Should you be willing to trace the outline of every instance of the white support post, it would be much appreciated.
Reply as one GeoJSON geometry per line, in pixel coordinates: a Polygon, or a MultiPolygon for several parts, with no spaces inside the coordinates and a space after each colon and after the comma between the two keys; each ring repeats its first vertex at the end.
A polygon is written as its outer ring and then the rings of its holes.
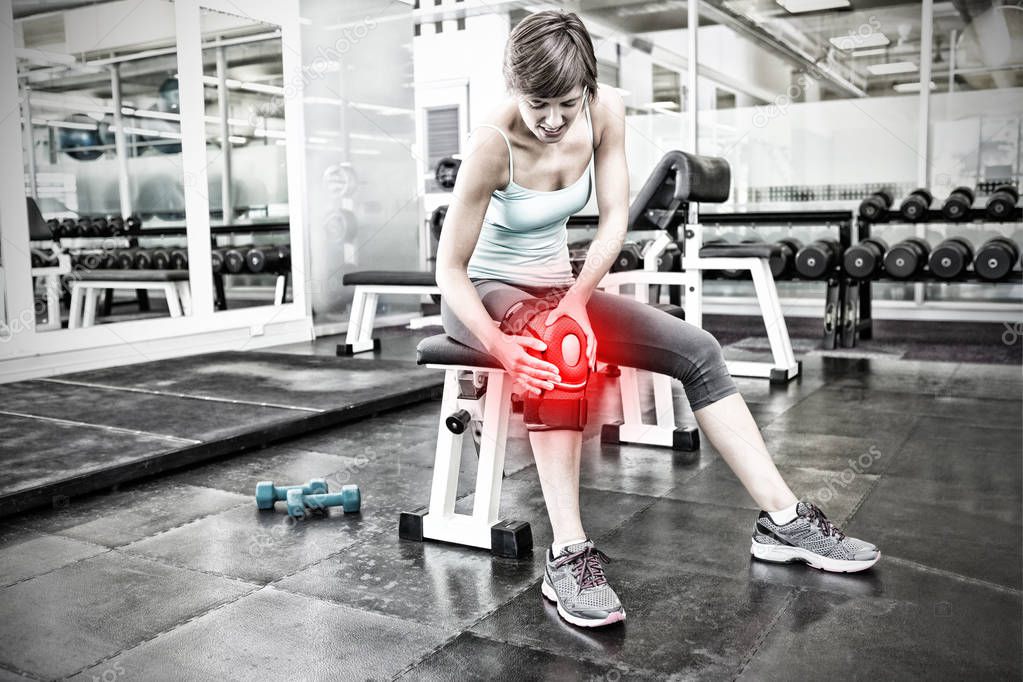
{"type": "Polygon", "coordinates": [[[511,383],[502,371],[488,372],[487,392],[484,397],[483,420],[473,512],[473,520],[488,530],[498,520],[510,411],[507,407],[511,404],[511,383]]]}
{"type": "Polygon", "coordinates": [[[454,514],[454,508],[461,454],[461,440],[446,427],[445,417],[456,410],[459,392],[458,377],[458,369],[446,369],[440,415],[438,421],[438,435],[428,516],[441,520],[454,514]]]}

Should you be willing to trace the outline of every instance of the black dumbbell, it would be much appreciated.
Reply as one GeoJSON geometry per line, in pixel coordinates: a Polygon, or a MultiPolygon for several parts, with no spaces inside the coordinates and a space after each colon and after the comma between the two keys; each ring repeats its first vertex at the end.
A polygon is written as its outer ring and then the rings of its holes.
{"type": "Polygon", "coordinates": [[[933,202],[933,196],[926,188],[919,188],[910,193],[902,202],[900,206],[900,212],[903,218],[912,222],[917,222],[926,218],[928,210],[933,202]]]}
{"type": "Polygon", "coordinates": [[[658,271],[679,271],[679,263],[681,256],[681,250],[677,243],[671,242],[665,248],[659,255],[657,261],[657,267],[658,271]]]}
{"type": "Polygon", "coordinates": [[[1010,219],[1019,200],[1019,194],[1016,188],[1010,185],[1002,185],[997,187],[987,201],[985,207],[985,213],[989,219],[998,221],[1010,219]]]}
{"type": "Polygon", "coordinates": [[[893,203],[893,198],[890,192],[883,189],[872,194],[862,201],[859,207],[859,216],[864,220],[870,222],[879,222],[885,220],[893,203]]]}
{"type": "Polygon", "coordinates": [[[642,268],[642,254],[641,247],[635,241],[626,241],[623,245],[621,250],[610,268],[610,272],[618,272],[635,270],[642,268]]]}
{"type": "Polygon", "coordinates": [[[77,222],[71,218],[66,218],[61,221],[59,234],[60,238],[67,238],[74,237],[77,232],[77,222]]]}
{"type": "Polygon", "coordinates": [[[232,274],[236,274],[241,272],[245,269],[246,261],[246,254],[251,247],[231,247],[224,250],[223,255],[223,267],[225,272],[232,274]]]}
{"type": "Polygon", "coordinates": [[[997,236],[987,241],[977,250],[974,261],[974,269],[977,275],[983,279],[990,281],[997,281],[1006,277],[1012,270],[1020,255],[1019,247],[1013,240],[1002,236],[997,236]]]}
{"type": "Polygon", "coordinates": [[[430,225],[431,233],[435,240],[439,241],[445,217],[448,209],[448,204],[435,208],[430,217],[430,225]]]}
{"type": "Polygon", "coordinates": [[[54,218],[50,218],[46,222],[47,227],[53,239],[60,239],[60,229],[61,231],[60,221],[54,218]]]}
{"type": "Polygon", "coordinates": [[[91,234],[92,228],[92,223],[90,217],[80,217],[75,225],[73,236],[78,237],[87,237],[94,236],[91,234]]]}
{"type": "Polygon", "coordinates": [[[113,263],[112,268],[125,270],[132,269],[134,265],[134,255],[132,249],[118,249],[113,254],[113,263]]]}
{"type": "Polygon", "coordinates": [[[125,229],[128,234],[136,234],[141,231],[142,223],[140,218],[135,215],[131,215],[124,220],[125,229]]]}
{"type": "Polygon", "coordinates": [[[795,262],[796,271],[800,276],[810,279],[819,279],[827,276],[834,268],[841,251],[841,245],[837,240],[829,239],[819,239],[805,246],[797,252],[795,262]]]}
{"type": "Polygon", "coordinates": [[[264,246],[254,247],[247,251],[246,256],[247,266],[250,272],[257,273],[268,271],[279,271],[287,269],[290,256],[290,247],[286,245],[278,245],[274,246],[264,246]]]}
{"type": "Polygon", "coordinates": [[[50,267],[56,267],[59,263],[56,255],[49,251],[33,248],[30,251],[31,267],[35,268],[50,267]]]}
{"type": "Polygon", "coordinates": [[[777,279],[783,277],[789,277],[794,271],[795,261],[795,257],[798,252],[803,246],[802,241],[790,237],[786,237],[777,241],[780,251],[778,254],[770,257],[769,262],[773,278],[777,279]]]}
{"type": "Polygon", "coordinates": [[[170,268],[170,253],[167,249],[158,247],[151,250],[150,255],[152,266],[155,269],[165,270],[170,268]]]}
{"type": "Polygon", "coordinates": [[[216,248],[211,250],[211,264],[213,273],[222,273],[224,270],[224,257],[226,249],[220,248],[216,248]]]}
{"type": "Polygon", "coordinates": [[[92,236],[110,236],[110,231],[109,224],[106,217],[101,216],[92,219],[91,223],[92,227],[92,236]]]}
{"type": "Polygon", "coordinates": [[[124,219],[120,216],[111,216],[108,220],[108,228],[111,236],[121,236],[127,233],[124,219]]]}
{"type": "Polygon", "coordinates": [[[440,186],[445,189],[452,189],[455,185],[458,172],[461,164],[460,160],[449,157],[445,157],[438,162],[435,171],[435,179],[440,186]]]}
{"type": "Polygon", "coordinates": [[[922,271],[924,266],[928,261],[930,246],[925,240],[915,237],[910,237],[899,242],[890,248],[885,255],[884,262],[885,269],[888,275],[897,279],[908,279],[922,271]]]}
{"type": "Polygon", "coordinates": [[[171,269],[178,270],[188,270],[188,254],[187,249],[183,248],[178,249],[173,249],[170,253],[171,269]]]}
{"type": "Polygon", "coordinates": [[[957,187],[946,199],[941,208],[942,213],[949,221],[960,221],[969,218],[969,213],[975,199],[974,191],[967,187],[957,187]]]}
{"type": "Polygon", "coordinates": [[[964,238],[959,236],[955,236],[944,240],[933,249],[929,258],[929,269],[932,274],[941,279],[953,279],[963,276],[973,260],[973,251],[972,244],[964,238]]]}
{"type": "Polygon", "coordinates": [[[884,257],[888,247],[885,241],[878,237],[868,237],[846,250],[843,259],[843,269],[850,276],[856,279],[869,279],[881,274],[884,257]]]}
{"type": "Polygon", "coordinates": [[[106,264],[106,254],[99,252],[83,252],[77,256],[77,265],[83,269],[94,270],[104,268],[106,264]]]}
{"type": "Polygon", "coordinates": [[[133,269],[142,270],[153,269],[152,254],[146,249],[141,248],[133,250],[133,269]]]}

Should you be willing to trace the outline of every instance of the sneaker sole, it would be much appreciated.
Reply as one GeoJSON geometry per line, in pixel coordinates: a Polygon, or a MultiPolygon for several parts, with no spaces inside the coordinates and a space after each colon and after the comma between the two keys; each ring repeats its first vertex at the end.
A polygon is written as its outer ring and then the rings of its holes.
{"type": "Polygon", "coordinates": [[[871,560],[860,561],[833,559],[799,548],[788,546],[763,544],[753,540],[751,544],[751,555],[758,560],[776,563],[789,563],[800,561],[820,570],[839,573],[851,573],[863,571],[875,565],[880,558],[880,552],[871,560]]]}
{"type": "Polygon", "coordinates": [[[618,612],[611,613],[605,619],[585,619],[568,613],[562,606],[553,587],[547,584],[546,579],[542,581],[541,590],[542,595],[549,601],[555,604],[559,614],[563,619],[572,624],[581,627],[598,627],[624,621],[626,617],[624,609],[618,612]]]}

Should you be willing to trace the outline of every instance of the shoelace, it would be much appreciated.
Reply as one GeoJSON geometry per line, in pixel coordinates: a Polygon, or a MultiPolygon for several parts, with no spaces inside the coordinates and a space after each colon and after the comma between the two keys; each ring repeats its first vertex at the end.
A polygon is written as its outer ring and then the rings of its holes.
{"type": "Polygon", "coordinates": [[[844,538],[845,534],[827,518],[823,512],[815,505],[811,503],[805,503],[808,510],[806,517],[811,524],[816,523],[822,532],[827,536],[835,536],[840,540],[844,538]]]}
{"type": "Polygon", "coordinates": [[[609,557],[592,546],[587,546],[582,550],[559,557],[553,564],[554,568],[559,568],[566,564],[572,564],[571,569],[580,590],[607,584],[607,580],[604,574],[602,563],[611,563],[609,557]]]}

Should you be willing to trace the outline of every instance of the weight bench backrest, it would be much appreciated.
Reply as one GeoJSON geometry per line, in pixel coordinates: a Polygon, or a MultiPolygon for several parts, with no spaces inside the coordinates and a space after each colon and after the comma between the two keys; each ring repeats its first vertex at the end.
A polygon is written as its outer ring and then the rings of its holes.
{"type": "Polygon", "coordinates": [[[723,158],[695,155],[676,150],[667,153],[651,173],[630,207],[629,230],[650,230],[665,229],[670,231],[686,218],[679,209],[685,204],[703,202],[712,203],[722,203],[729,198],[731,180],[729,163],[723,158]]]}

